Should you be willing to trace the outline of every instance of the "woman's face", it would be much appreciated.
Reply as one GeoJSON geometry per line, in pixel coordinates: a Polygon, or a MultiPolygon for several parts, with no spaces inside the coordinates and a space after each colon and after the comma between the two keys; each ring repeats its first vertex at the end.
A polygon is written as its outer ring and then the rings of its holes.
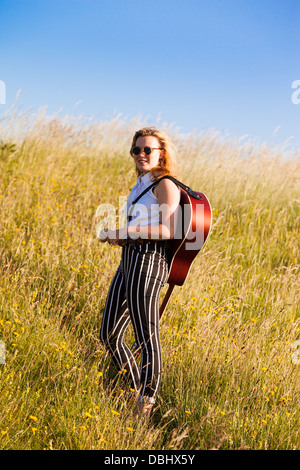
{"type": "Polygon", "coordinates": [[[160,142],[156,137],[152,136],[141,136],[137,139],[135,147],[140,147],[140,153],[137,155],[133,155],[136,165],[139,171],[143,174],[145,174],[158,165],[159,161],[161,157],[160,142]],[[155,149],[151,151],[150,155],[146,155],[144,151],[144,147],[150,147],[155,149]]]}

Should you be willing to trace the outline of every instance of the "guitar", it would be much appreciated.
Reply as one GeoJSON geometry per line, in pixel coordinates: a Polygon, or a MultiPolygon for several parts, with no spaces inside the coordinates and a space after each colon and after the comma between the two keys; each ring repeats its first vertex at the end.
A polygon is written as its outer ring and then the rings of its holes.
{"type": "Polygon", "coordinates": [[[169,276],[167,282],[169,286],[160,308],[159,312],[161,317],[167,304],[175,285],[182,286],[186,279],[195,258],[203,246],[209,234],[212,220],[212,213],[209,201],[203,193],[192,191],[188,186],[182,187],[181,185],[180,190],[181,195],[180,200],[180,205],[179,218],[174,238],[170,242],[170,248],[169,253],[170,259],[169,276]]]}
{"type": "Polygon", "coordinates": [[[170,257],[171,259],[168,283],[180,286],[182,286],[188,274],[194,259],[204,245],[210,231],[211,223],[211,209],[209,201],[203,193],[197,193],[202,199],[196,199],[189,196],[189,194],[180,188],[181,195],[180,202],[181,211],[179,223],[182,227],[177,228],[178,235],[171,240],[171,248],[170,257]],[[179,237],[182,232],[182,238],[179,237]]]}
{"type": "Polygon", "coordinates": [[[174,237],[169,243],[169,276],[167,282],[169,286],[160,308],[159,312],[161,317],[167,304],[175,285],[182,286],[188,274],[192,264],[195,258],[203,246],[209,234],[212,220],[212,213],[210,203],[206,196],[202,193],[194,191],[189,187],[180,182],[172,176],[166,175],[149,185],[132,203],[131,209],[142,196],[160,182],[161,179],[167,178],[173,181],[180,188],[180,200],[177,225],[174,237]]]}

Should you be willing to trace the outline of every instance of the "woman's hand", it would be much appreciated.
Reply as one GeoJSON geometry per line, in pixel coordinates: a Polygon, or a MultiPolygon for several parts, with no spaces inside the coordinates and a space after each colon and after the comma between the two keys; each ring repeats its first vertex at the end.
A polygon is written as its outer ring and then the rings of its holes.
{"type": "Polygon", "coordinates": [[[127,229],[126,227],[121,229],[116,230],[108,229],[104,229],[100,232],[99,237],[99,238],[101,242],[107,242],[113,245],[118,245],[126,239],[127,235],[127,229]]]}

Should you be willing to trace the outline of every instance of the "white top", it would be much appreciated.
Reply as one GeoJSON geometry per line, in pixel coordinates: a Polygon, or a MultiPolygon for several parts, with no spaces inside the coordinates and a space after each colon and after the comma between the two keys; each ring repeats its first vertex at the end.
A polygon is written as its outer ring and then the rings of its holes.
{"type": "MultiPolygon", "coordinates": [[[[153,191],[154,187],[153,189],[145,193],[132,208],[130,212],[131,218],[130,222],[126,223],[135,226],[151,226],[158,225],[160,222],[159,206],[157,197],[154,195],[153,191]]],[[[129,195],[126,205],[125,209],[125,213],[126,221],[128,218],[128,212],[134,200],[148,187],[154,182],[151,179],[151,173],[149,172],[144,175],[140,175],[137,179],[137,183],[132,189],[129,195]]]]}

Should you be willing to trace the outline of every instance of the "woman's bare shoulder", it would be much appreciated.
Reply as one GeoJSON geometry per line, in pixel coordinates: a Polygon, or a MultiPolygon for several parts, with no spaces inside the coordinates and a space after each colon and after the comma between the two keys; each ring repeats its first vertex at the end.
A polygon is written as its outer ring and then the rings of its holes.
{"type": "Polygon", "coordinates": [[[176,197],[177,194],[179,194],[179,189],[177,185],[171,180],[167,178],[165,178],[157,184],[154,189],[154,193],[157,197],[165,195],[170,194],[170,196],[176,197]]]}

